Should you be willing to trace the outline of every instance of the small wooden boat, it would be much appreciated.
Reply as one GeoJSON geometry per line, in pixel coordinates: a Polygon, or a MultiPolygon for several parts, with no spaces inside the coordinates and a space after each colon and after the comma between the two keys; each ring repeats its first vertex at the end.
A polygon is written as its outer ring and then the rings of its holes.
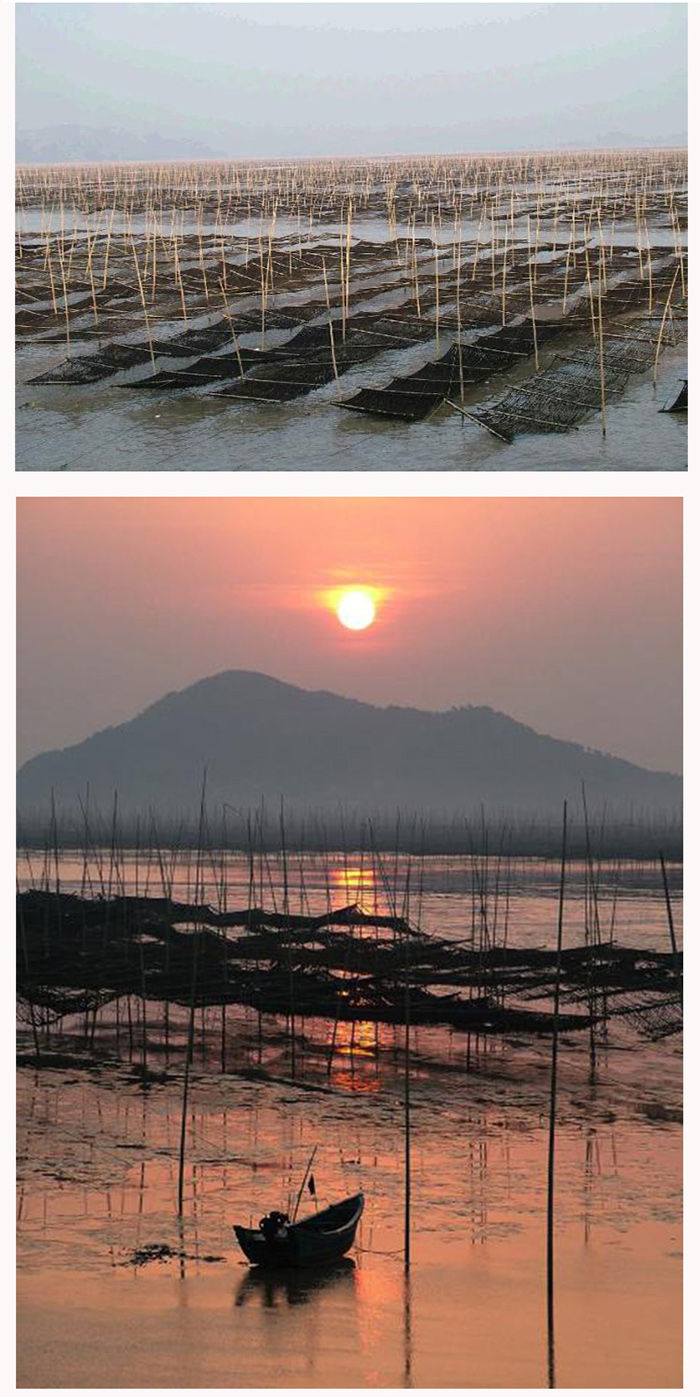
{"type": "Polygon", "coordinates": [[[286,1215],[274,1211],[262,1219],[258,1227],[254,1229],[234,1225],[234,1231],[239,1244],[248,1260],[255,1265],[295,1267],[329,1262],[342,1257],[353,1244],[357,1227],[364,1207],[364,1195],[359,1193],[296,1223],[290,1223],[286,1215]]]}

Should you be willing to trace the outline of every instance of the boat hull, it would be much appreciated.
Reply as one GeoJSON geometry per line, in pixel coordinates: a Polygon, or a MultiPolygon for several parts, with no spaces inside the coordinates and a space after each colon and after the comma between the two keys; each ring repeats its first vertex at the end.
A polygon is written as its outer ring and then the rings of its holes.
{"type": "Polygon", "coordinates": [[[266,1239],[260,1230],[234,1226],[236,1238],[247,1259],[254,1265],[292,1268],[322,1264],[342,1258],[353,1244],[364,1204],[363,1194],[358,1194],[300,1223],[288,1226],[285,1237],[272,1240],[266,1239]]]}

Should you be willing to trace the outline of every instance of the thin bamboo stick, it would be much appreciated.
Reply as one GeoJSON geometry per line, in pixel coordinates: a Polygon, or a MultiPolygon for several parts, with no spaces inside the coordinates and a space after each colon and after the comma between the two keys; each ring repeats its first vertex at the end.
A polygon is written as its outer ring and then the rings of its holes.
{"type": "Polygon", "coordinates": [[[554,1212],[555,1190],[555,1146],[558,1054],[558,1025],[560,998],[561,970],[567,845],[567,801],[563,807],[560,879],[558,909],[556,965],[553,1005],[553,1023],[550,1080],[550,1095],[547,1176],[547,1254],[546,1276],[547,1298],[548,1368],[550,1388],[555,1386],[554,1309],[554,1212]]]}
{"type": "Polygon", "coordinates": [[[531,245],[531,233],[530,216],[528,213],[527,220],[528,254],[528,272],[531,316],[535,362],[535,369],[539,370],[539,358],[534,301],[534,290],[531,245]]]}
{"type": "Polygon", "coordinates": [[[665,859],[663,854],[660,850],[659,857],[663,883],[669,935],[672,951],[681,1007],[683,1003],[683,996],[682,979],[675,930],[672,905],[670,895],[665,859]]]}
{"type": "Polygon", "coordinates": [[[661,348],[666,320],[669,312],[671,300],[675,286],[679,273],[680,267],[676,269],[669,291],[664,308],[657,341],[653,372],[653,387],[656,389],[658,373],[658,364],[661,348]]]}
{"type": "Polygon", "coordinates": [[[606,393],[604,348],[602,302],[603,293],[602,242],[599,249],[598,290],[598,337],[601,398],[601,428],[603,437],[606,437],[606,393]]]}

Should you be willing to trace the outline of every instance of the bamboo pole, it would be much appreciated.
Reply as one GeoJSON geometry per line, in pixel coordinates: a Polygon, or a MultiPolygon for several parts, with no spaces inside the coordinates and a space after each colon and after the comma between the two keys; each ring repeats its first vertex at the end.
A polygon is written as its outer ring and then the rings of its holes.
{"type": "Polygon", "coordinates": [[[70,356],[70,321],[68,299],[64,258],[62,249],[59,247],[58,251],[63,297],[66,334],[66,353],[70,356]]]}
{"type": "Polygon", "coordinates": [[[440,336],[439,327],[440,309],[439,286],[439,252],[435,220],[433,217],[433,231],[434,247],[435,269],[435,322],[436,344],[436,351],[439,356],[440,350],[440,336]]]}
{"type": "Polygon", "coordinates": [[[322,258],[322,265],[323,276],[328,317],[330,344],[333,367],[336,384],[339,390],[339,377],[336,358],[334,336],[331,311],[328,281],[325,258],[322,258]]]}
{"type": "Polygon", "coordinates": [[[554,1313],[554,1210],[556,1109],[558,1053],[558,1021],[559,1017],[565,881],[566,870],[567,820],[567,801],[563,806],[561,856],[557,935],[557,944],[553,1009],[552,1051],[551,1056],[549,1124],[547,1172],[547,1267],[546,1275],[547,1297],[548,1371],[550,1388],[555,1386],[554,1313]]]}
{"type": "Polygon", "coordinates": [[[506,324],[506,288],[507,266],[508,238],[508,225],[506,221],[504,235],[501,298],[501,322],[504,327],[506,324]]]}
{"type": "Polygon", "coordinates": [[[458,353],[458,364],[460,388],[460,402],[464,401],[464,380],[461,311],[461,226],[460,223],[457,245],[456,278],[457,337],[458,353]]]}
{"type": "Polygon", "coordinates": [[[477,269],[477,265],[480,247],[480,239],[485,213],[485,205],[482,201],[480,218],[475,243],[475,248],[472,269],[472,281],[476,280],[477,269]]]}
{"type": "Polygon", "coordinates": [[[244,368],[238,340],[233,320],[232,314],[229,309],[227,301],[226,293],[223,281],[219,281],[223,304],[224,312],[230,327],[241,378],[244,376],[244,368]]]}
{"type": "Polygon", "coordinates": [[[408,934],[405,930],[405,1002],[404,1025],[404,1273],[409,1274],[411,1262],[411,1109],[410,1084],[410,995],[408,934]]]}
{"type": "Polygon", "coordinates": [[[343,230],[341,226],[339,237],[339,268],[340,290],[341,326],[341,336],[344,344],[346,333],[345,266],[345,258],[343,236],[343,230]]]}
{"type": "Polygon", "coordinates": [[[654,362],[653,377],[653,387],[656,389],[658,373],[658,364],[666,319],[669,311],[672,296],[679,273],[680,268],[676,268],[666,301],[659,331],[654,362]]]}
{"type": "Polygon", "coordinates": [[[142,1057],[141,1068],[143,1077],[146,1078],[147,1066],[147,1031],[146,1008],[146,987],[143,942],[139,941],[139,948],[140,971],[141,985],[141,1001],[142,1057]]]}
{"type": "Polygon", "coordinates": [[[649,287],[649,297],[648,306],[649,314],[652,314],[653,304],[653,284],[652,261],[650,239],[648,224],[645,219],[645,229],[647,249],[647,267],[649,287]]]}
{"type": "MultiPolygon", "coordinates": [[[[179,1157],[178,1188],[178,1215],[182,1218],[183,1212],[185,1155],[189,1081],[194,1045],[196,985],[200,934],[200,928],[196,925],[194,933],[194,941],[192,959],[192,973],[187,1048],[184,1078],[179,1157]]],[[[203,774],[200,809],[195,889],[194,897],[195,903],[201,894],[200,884],[201,872],[202,844],[205,820],[207,775],[206,766],[203,774]]]]}
{"type": "Polygon", "coordinates": [[[417,254],[416,245],[415,220],[414,215],[412,226],[412,262],[414,286],[414,290],[416,305],[417,317],[422,318],[419,290],[419,284],[417,254]]]}
{"type": "Polygon", "coordinates": [[[185,1156],[188,1099],[190,1070],[193,1057],[195,1018],[195,999],[199,937],[199,931],[196,930],[193,951],[193,962],[187,1046],[183,1091],[179,1155],[178,1190],[178,1214],[181,1218],[183,1214],[185,1156]]]}
{"type": "Polygon", "coordinates": [[[187,323],[188,317],[184,289],[180,267],[179,256],[177,244],[177,237],[175,237],[173,245],[174,263],[176,284],[179,289],[183,319],[187,323]]]}
{"type": "Polygon", "coordinates": [[[156,368],[154,350],[147,307],[141,274],[137,257],[135,244],[132,237],[132,250],[139,291],[145,322],[147,339],[152,366],[154,373],[156,368]]]}
{"type": "Polygon", "coordinates": [[[682,979],[675,932],[673,913],[664,854],[659,850],[659,857],[663,883],[668,927],[678,987],[681,1009],[683,1004],[683,994],[682,979]]]}
{"type": "Polygon", "coordinates": [[[530,216],[528,213],[527,219],[528,255],[528,268],[530,304],[536,372],[539,368],[539,358],[537,336],[534,301],[534,292],[532,258],[531,247],[531,231],[530,216]]]}
{"type": "Polygon", "coordinates": [[[351,241],[352,219],[352,198],[350,198],[348,204],[345,258],[345,301],[344,326],[346,328],[349,317],[349,298],[350,276],[351,241]]]}
{"type": "Polygon", "coordinates": [[[602,244],[599,251],[598,300],[598,333],[601,403],[601,427],[603,439],[606,435],[606,393],[604,348],[602,307],[603,287],[602,252],[602,244]]]}
{"type": "Polygon", "coordinates": [[[498,432],[490,425],[471,414],[461,406],[450,399],[445,399],[446,404],[462,415],[465,419],[470,421],[481,427],[499,440],[506,444],[510,444],[510,439],[498,432]]]}
{"type": "Polygon", "coordinates": [[[59,312],[57,303],[52,264],[50,252],[47,253],[47,267],[49,278],[51,299],[54,316],[58,317],[59,312]]]}

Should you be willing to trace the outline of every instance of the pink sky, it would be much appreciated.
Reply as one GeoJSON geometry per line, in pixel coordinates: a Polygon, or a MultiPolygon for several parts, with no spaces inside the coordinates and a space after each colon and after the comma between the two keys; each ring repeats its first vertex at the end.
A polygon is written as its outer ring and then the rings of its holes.
{"type": "Polygon", "coordinates": [[[440,709],[463,704],[488,704],[551,735],[574,739],[659,769],[681,770],[681,501],[670,499],[68,499],[19,500],[18,603],[19,627],[19,758],[80,740],[99,728],[125,720],[165,693],[227,668],[256,669],[307,688],[325,688],[365,700],[440,709]],[[321,594],[347,581],[385,590],[374,627],[358,634],[341,629],[321,594]]]}

